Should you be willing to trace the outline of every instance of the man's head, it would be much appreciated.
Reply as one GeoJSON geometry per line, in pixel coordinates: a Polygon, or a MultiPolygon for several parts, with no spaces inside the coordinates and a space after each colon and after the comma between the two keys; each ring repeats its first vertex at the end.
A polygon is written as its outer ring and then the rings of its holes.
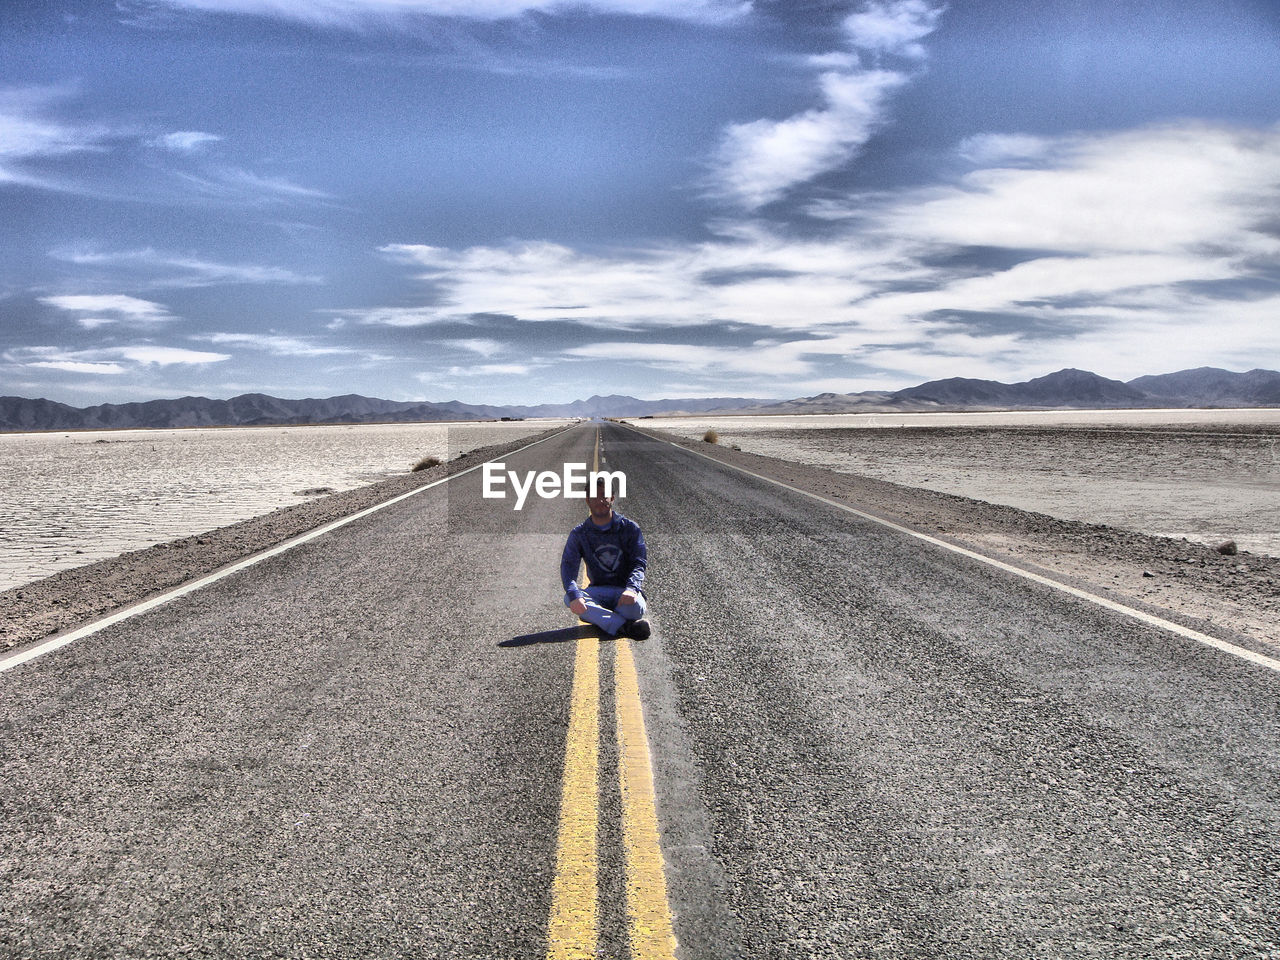
{"type": "Polygon", "coordinates": [[[613,513],[612,506],[615,498],[608,493],[604,480],[597,480],[595,485],[587,494],[587,502],[590,513],[591,519],[597,526],[606,526],[611,522],[613,513]]]}

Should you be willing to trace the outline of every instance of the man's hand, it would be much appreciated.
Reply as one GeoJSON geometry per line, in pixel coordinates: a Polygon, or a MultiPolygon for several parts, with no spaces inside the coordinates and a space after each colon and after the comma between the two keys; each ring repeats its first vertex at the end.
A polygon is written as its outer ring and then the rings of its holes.
{"type": "Polygon", "coordinates": [[[626,605],[632,605],[636,603],[638,599],[638,595],[635,590],[628,588],[623,591],[619,598],[618,602],[619,606],[626,605]]]}
{"type": "Polygon", "coordinates": [[[582,598],[576,598],[570,602],[569,609],[576,615],[581,616],[586,613],[587,606],[585,602],[582,598]]]}

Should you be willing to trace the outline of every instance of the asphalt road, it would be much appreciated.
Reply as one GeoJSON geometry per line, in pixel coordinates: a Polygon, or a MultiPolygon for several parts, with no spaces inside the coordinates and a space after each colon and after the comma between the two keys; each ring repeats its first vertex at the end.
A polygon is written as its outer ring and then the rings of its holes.
{"type": "MultiPolygon", "coordinates": [[[[641,523],[649,543],[652,638],[632,644],[648,731],[672,925],[683,957],[1280,957],[1280,675],[779,489],[610,423],[600,428],[607,467],[627,471],[629,495],[618,508],[641,523]]],[[[558,560],[567,530],[584,515],[580,502],[531,498],[522,510],[481,497],[477,472],[399,503],[194,593],[0,675],[0,957],[546,957],[577,647],[596,644],[600,661],[598,956],[639,957],[630,940],[613,712],[618,643],[583,639],[560,599],[558,560]]],[[[592,459],[597,425],[584,425],[506,459],[510,469],[551,469],[592,459]]]]}

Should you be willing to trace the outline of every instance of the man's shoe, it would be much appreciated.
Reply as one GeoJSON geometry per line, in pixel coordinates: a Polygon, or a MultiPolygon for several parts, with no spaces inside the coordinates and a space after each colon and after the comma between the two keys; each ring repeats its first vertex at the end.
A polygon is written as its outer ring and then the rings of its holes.
{"type": "Polygon", "coordinates": [[[642,619],[631,620],[626,623],[620,632],[622,636],[635,640],[645,640],[651,635],[651,626],[648,620],[641,618],[642,619]]]}

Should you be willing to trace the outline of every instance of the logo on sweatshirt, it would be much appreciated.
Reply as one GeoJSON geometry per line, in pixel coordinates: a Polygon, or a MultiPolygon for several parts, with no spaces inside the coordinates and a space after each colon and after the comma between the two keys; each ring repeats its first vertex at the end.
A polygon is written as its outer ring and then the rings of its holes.
{"type": "Polygon", "coordinates": [[[618,568],[622,555],[621,549],[617,545],[607,544],[597,548],[594,553],[595,558],[600,567],[609,573],[615,572],[618,568]]]}

